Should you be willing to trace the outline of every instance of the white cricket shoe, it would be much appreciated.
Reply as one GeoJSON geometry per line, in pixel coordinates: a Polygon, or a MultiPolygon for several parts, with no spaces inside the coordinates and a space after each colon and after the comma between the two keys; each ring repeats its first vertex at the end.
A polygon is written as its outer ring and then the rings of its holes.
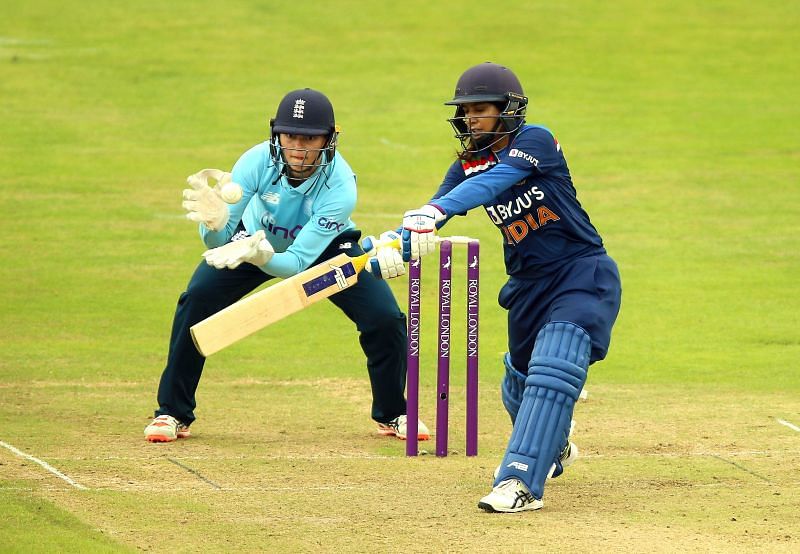
{"type": "Polygon", "coordinates": [[[510,478],[503,481],[493,488],[491,492],[479,501],[478,507],[488,512],[513,513],[530,510],[537,510],[543,508],[543,500],[534,498],[524,483],[518,479],[514,478],[510,478]]]}
{"type": "Polygon", "coordinates": [[[191,434],[189,428],[174,417],[167,415],[160,415],[153,420],[144,430],[145,439],[150,442],[172,442],[179,438],[188,438],[191,434]]]}
{"type": "MultiPolygon", "coordinates": [[[[407,415],[400,415],[386,424],[378,423],[378,433],[387,436],[394,436],[405,441],[407,437],[407,415]]],[[[429,440],[431,436],[430,432],[426,425],[419,419],[417,432],[418,440],[429,440]]]]}
{"type": "Polygon", "coordinates": [[[579,451],[577,445],[570,441],[569,440],[567,445],[561,452],[559,456],[560,471],[557,464],[553,464],[547,478],[555,478],[562,474],[564,469],[572,464],[579,457],[579,451]]]}

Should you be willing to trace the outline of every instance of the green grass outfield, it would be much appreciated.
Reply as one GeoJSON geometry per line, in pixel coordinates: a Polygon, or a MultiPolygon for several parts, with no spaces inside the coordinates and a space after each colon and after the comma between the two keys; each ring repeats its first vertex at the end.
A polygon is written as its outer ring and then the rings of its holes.
{"type": "MultiPolygon", "coordinates": [[[[0,23],[0,211],[3,239],[0,254],[0,515],[0,551],[493,551],[790,551],[800,549],[800,331],[800,112],[796,49],[800,3],[775,1],[523,2],[501,5],[473,2],[154,2],[3,1],[0,23]],[[428,200],[458,146],[445,119],[455,81],[466,67],[490,59],[514,68],[531,98],[528,120],[551,127],[564,148],[580,197],[623,273],[623,304],[608,359],[590,370],[588,399],[577,406],[575,439],[585,456],[546,491],[544,511],[509,516],[492,516],[477,510],[510,431],[498,390],[505,344],[505,315],[495,303],[503,278],[499,234],[479,211],[448,226],[448,232],[482,239],[480,456],[463,456],[463,377],[453,364],[451,457],[405,459],[403,442],[377,437],[369,417],[369,388],[354,330],[329,303],[315,306],[211,358],[200,386],[194,438],[169,445],[147,445],[140,435],[153,410],[175,303],[203,249],[193,225],[181,217],[180,196],[186,176],[204,167],[229,168],[243,151],[266,137],[266,121],[285,92],[305,85],[323,90],[332,98],[342,130],[341,150],[359,175],[359,203],[354,219],[367,234],[395,227],[404,211],[428,200]],[[40,460],[84,489],[77,487],[8,447],[40,460]]],[[[434,424],[434,336],[426,338],[422,416],[434,424]]],[[[433,327],[435,292],[429,271],[425,310],[433,327]]],[[[404,303],[405,278],[391,286],[404,303]]]]}

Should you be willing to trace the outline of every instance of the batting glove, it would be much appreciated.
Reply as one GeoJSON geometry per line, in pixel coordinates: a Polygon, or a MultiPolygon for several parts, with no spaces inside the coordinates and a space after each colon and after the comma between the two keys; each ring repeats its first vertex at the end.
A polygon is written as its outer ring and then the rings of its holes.
{"type": "Polygon", "coordinates": [[[395,231],[386,231],[380,235],[377,239],[371,235],[364,238],[361,244],[365,253],[370,254],[374,254],[377,250],[383,246],[385,246],[394,241],[398,241],[398,245],[402,235],[395,231]]]}
{"type": "Polygon", "coordinates": [[[368,271],[377,277],[384,279],[388,279],[400,276],[406,273],[405,265],[398,249],[390,246],[376,248],[375,255],[369,258],[366,267],[368,271]]]}
{"type": "Polygon", "coordinates": [[[229,217],[227,205],[223,200],[220,192],[221,186],[231,180],[231,174],[217,169],[205,169],[188,177],[187,182],[192,188],[183,190],[183,198],[182,207],[187,210],[187,218],[193,221],[201,223],[211,231],[219,231],[225,227],[229,217]],[[217,183],[212,189],[208,183],[210,178],[216,179],[217,183]]]}
{"type": "Polygon", "coordinates": [[[261,267],[270,260],[274,253],[274,249],[267,239],[263,230],[259,230],[254,235],[228,243],[220,247],[208,250],[202,254],[207,264],[218,269],[234,269],[245,262],[261,267]]]}
{"type": "Polygon", "coordinates": [[[431,204],[427,204],[418,209],[407,211],[404,215],[403,222],[402,243],[403,259],[407,261],[411,259],[415,260],[435,250],[437,242],[436,238],[437,223],[446,219],[446,215],[436,207],[431,204]]]}

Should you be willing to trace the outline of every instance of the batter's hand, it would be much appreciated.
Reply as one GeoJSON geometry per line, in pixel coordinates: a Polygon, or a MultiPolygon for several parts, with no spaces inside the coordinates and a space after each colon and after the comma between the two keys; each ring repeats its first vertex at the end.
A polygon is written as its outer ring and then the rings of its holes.
{"type": "Polygon", "coordinates": [[[398,247],[399,248],[401,236],[399,232],[395,231],[386,231],[380,235],[377,239],[374,236],[370,235],[362,239],[361,245],[365,253],[370,254],[374,254],[377,249],[387,245],[391,242],[397,241],[398,247]]]}
{"type": "Polygon", "coordinates": [[[403,251],[403,259],[407,261],[414,260],[435,250],[437,242],[436,237],[437,223],[447,218],[437,207],[427,204],[418,209],[408,211],[404,214],[402,239],[403,251]]]}
{"type": "Polygon", "coordinates": [[[260,267],[266,264],[271,258],[274,253],[273,247],[267,240],[263,230],[259,230],[254,235],[228,243],[220,247],[208,250],[202,254],[207,264],[218,269],[235,269],[242,263],[247,262],[260,267]]]}
{"type": "Polygon", "coordinates": [[[229,216],[227,205],[221,198],[220,187],[231,180],[231,174],[217,169],[205,169],[188,177],[187,182],[192,188],[183,190],[183,198],[182,207],[187,210],[186,218],[201,223],[210,230],[218,231],[224,228],[229,216]],[[210,177],[218,181],[215,187],[211,188],[208,183],[210,177]]]}
{"type": "Polygon", "coordinates": [[[375,254],[369,258],[366,267],[367,271],[379,278],[388,279],[400,276],[406,273],[405,265],[398,249],[390,246],[384,246],[376,249],[375,254]]]}

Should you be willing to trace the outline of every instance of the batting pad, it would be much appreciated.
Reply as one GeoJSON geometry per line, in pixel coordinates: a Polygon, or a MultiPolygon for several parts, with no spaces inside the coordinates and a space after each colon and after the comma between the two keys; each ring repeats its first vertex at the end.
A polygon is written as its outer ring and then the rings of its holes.
{"type": "Polygon", "coordinates": [[[526,376],[511,365],[510,353],[505,353],[503,359],[506,373],[501,385],[502,401],[511,419],[512,424],[514,424],[521,404],[525,387],[526,376]]]}
{"type": "Polygon", "coordinates": [[[494,484],[514,476],[525,483],[535,498],[541,499],[548,474],[559,454],[560,448],[567,442],[574,405],[586,380],[591,344],[589,335],[581,328],[571,322],[551,322],[544,326],[538,333],[531,360],[522,401],[503,462],[494,484]]]}

